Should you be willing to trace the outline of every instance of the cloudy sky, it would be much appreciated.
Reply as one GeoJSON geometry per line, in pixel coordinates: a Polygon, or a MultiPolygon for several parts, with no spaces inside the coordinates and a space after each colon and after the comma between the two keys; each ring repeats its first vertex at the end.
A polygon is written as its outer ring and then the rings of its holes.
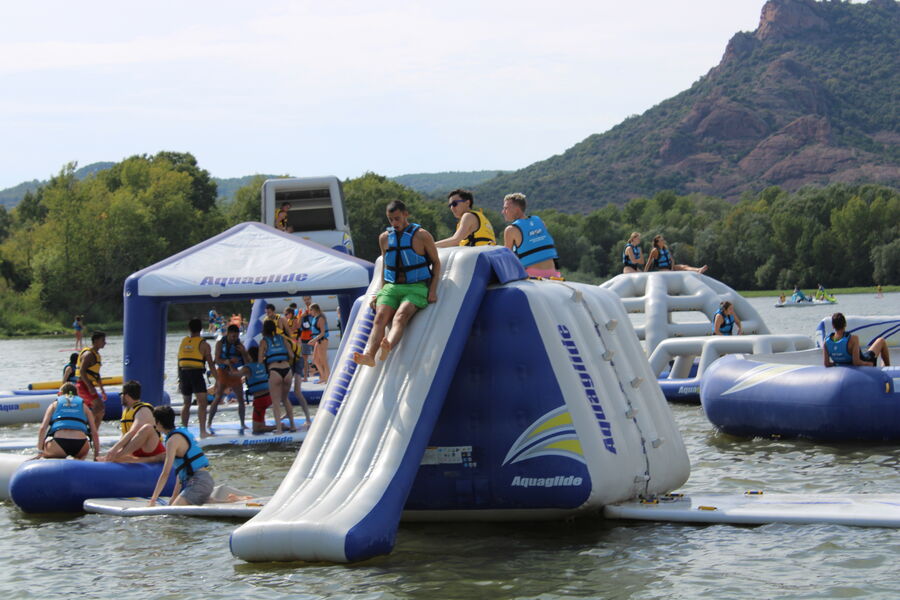
{"type": "Polygon", "coordinates": [[[167,150],[191,152],[214,177],[236,177],[260,172],[351,177],[370,171],[390,176],[418,172],[519,168],[559,153],[593,133],[599,133],[685,89],[718,63],[731,35],[755,29],[764,0],[648,0],[629,2],[604,0],[542,1],[368,1],[176,2],[163,0],[151,3],[50,1],[5,3],[0,29],[0,188],[50,176],[71,160],[81,165],[167,150]]]}

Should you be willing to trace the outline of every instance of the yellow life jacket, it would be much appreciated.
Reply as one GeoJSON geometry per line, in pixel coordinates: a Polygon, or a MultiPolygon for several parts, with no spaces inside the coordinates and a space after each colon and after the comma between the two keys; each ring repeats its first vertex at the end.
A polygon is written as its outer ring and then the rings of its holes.
{"type": "Polygon", "coordinates": [[[178,367],[188,369],[203,369],[206,364],[202,353],[200,349],[200,345],[203,340],[200,336],[193,337],[187,336],[181,342],[178,353],[178,367]]]}
{"type": "MultiPolygon", "coordinates": [[[[468,212],[475,215],[479,220],[479,227],[465,239],[458,244],[461,246],[473,246],[496,245],[496,237],[492,226],[490,222],[484,215],[482,209],[478,208],[471,208],[468,212]]],[[[462,222],[462,217],[457,223],[458,230],[462,222]]]]}
{"type": "Polygon", "coordinates": [[[124,410],[120,420],[121,428],[121,433],[124,434],[128,432],[133,426],[135,415],[139,409],[146,407],[153,411],[153,405],[145,402],[138,402],[130,408],[124,410]]]}
{"type": "Polygon", "coordinates": [[[95,363],[88,368],[86,372],[86,378],[94,385],[99,385],[101,378],[100,376],[101,360],[100,354],[91,347],[87,347],[82,350],[76,362],[75,376],[80,378],[81,374],[81,368],[84,356],[88,353],[94,354],[95,359],[95,363]]]}
{"type": "Polygon", "coordinates": [[[284,329],[280,327],[280,319],[281,315],[277,313],[272,317],[265,316],[264,321],[274,321],[276,328],[276,333],[280,335],[284,333],[284,329]]]}

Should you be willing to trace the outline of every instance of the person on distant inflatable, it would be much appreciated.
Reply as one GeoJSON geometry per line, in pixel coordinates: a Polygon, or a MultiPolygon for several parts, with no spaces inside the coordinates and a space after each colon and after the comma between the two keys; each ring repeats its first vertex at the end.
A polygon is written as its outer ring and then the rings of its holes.
{"type": "Polygon", "coordinates": [[[72,326],[74,331],[75,343],[74,351],[75,349],[77,351],[83,348],[83,315],[76,315],[73,322],[72,326]]]}
{"type": "Polygon", "coordinates": [[[799,287],[795,285],[791,298],[791,302],[797,303],[804,302],[812,302],[812,299],[806,296],[803,291],[799,289],[799,287]]]}
{"type": "Polygon", "coordinates": [[[82,350],[79,355],[76,369],[79,379],[76,385],[78,395],[91,410],[98,428],[104,419],[106,395],[100,373],[102,363],[99,351],[106,346],[106,334],[101,331],[95,331],[91,338],[92,346],[82,350]]]}
{"type": "Polygon", "coordinates": [[[275,430],[275,426],[266,425],[265,415],[268,408],[272,407],[276,423],[281,422],[280,405],[273,404],[269,389],[269,375],[264,362],[260,360],[259,347],[251,347],[248,352],[250,361],[238,369],[246,378],[248,392],[253,396],[252,427],[253,435],[275,430]]]}
{"type": "Polygon", "coordinates": [[[218,325],[219,317],[218,313],[216,311],[214,307],[208,311],[208,332],[213,334],[216,330],[218,325]]]}
{"type": "Polygon", "coordinates": [[[472,192],[458,188],[448,194],[448,206],[457,221],[456,231],[452,237],[435,242],[436,247],[440,248],[460,246],[471,246],[496,245],[496,238],[492,225],[481,209],[474,207],[474,196],[472,192]]]}
{"type": "Polygon", "coordinates": [[[666,241],[662,235],[656,235],[653,239],[652,248],[646,260],[644,271],[646,272],[651,270],[658,271],[668,270],[669,271],[687,271],[696,272],[701,274],[706,272],[708,267],[705,265],[699,268],[682,264],[676,264],[674,257],[667,247],[666,241]]]}
{"type": "Polygon", "coordinates": [[[186,427],[189,420],[192,396],[196,397],[198,412],[199,427],[201,438],[205,438],[210,436],[206,428],[206,417],[208,397],[205,376],[208,367],[209,373],[215,373],[216,368],[212,358],[209,344],[201,336],[202,324],[200,318],[193,318],[188,323],[189,335],[182,339],[178,352],[179,389],[182,395],[183,403],[181,414],[182,426],[186,427]]]}
{"type": "Polygon", "coordinates": [[[245,406],[242,388],[242,375],[239,369],[249,361],[249,356],[244,346],[240,340],[240,326],[231,323],[227,328],[225,337],[217,341],[213,353],[217,368],[216,375],[216,382],[213,401],[210,407],[207,419],[207,427],[212,432],[212,424],[219,405],[222,401],[227,389],[231,389],[238,402],[238,410],[242,433],[245,428],[245,406]]]}
{"type": "Polygon", "coordinates": [[[64,383],[68,382],[74,385],[78,383],[77,368],[77,364],[79,353],[75,352],[70,355],[69,362],[65,364],[62,374],[61,382],[64,383]]]}
{"type": "Polygon", "coordinates": [[[275,227],[282,231],[288,232],[288,212],[291,206],[290,203],[283,203],[280,208],[277,212],[275,216],[275,227]]]}
{"type": "Polygon", "coordinates": [[[310,310],[312,299],[310,296],[303,296],[302,299],[305,305],[305,308],[300,315],[300,324],[299,335],[302,364],[302,381],[307,381],[309,377],[309,369],[314,349],[310,341],[312,337],[312,317],[310,310]]]}
{"type": "Polygon", "coordinates": [[[164,459],[165,449],[160,436],[155,427],[155,420],[153,416],[153,404],[141,401],[141,384],[137,381],[131,380],[123,384],[121,395],[123,410],[120,422],[122,435],[119,441],[100,459],[109,462],[160,462],[164,459]]]}
{"type": "Polygon", "coordinates": [[[784,293],[781,293],[778,301],[782,305],[786,303],[786,298],[784,293]]]}
{"type": "Polygon", "coordinates": [[[629,238],[624,249],[622,258],[623,262],[623,274],[633,273],[637,273],[644,264],[645,260],[641,255],[641,248],[640,246],[641,236],[639,232],[633,232],[629,238]]]}
{"type": "Polygon", "coordinates": [[[86,403],[77,394],[76,386],[71,383],[65,383],[60,387],[57,400],[50,404],[46,411],[39,430],[37,446],[40,458],[66,458],[70,456],[80,460],[85,458],[89,450],[89,440],[93,447],[94,460],[97,459],[99,445],[98,430],[94,419],[86,403]]]}
{"type": "Polygon", "coordinates": [[[409,214],[406,206],[401,200],[394,200],[387,205],[386,213],[390,226],[379,237],[383,263],[382,281],[383,285],[370,302],[370,306],[375,312],[375,318],[366,348],[363,353],[354,352],[353,359],[359,365],[375,366],[375,353],[380,350],[379,358],[384,361],[391,350],[397,346],[410,319],[420,310],[437,301],[437,288],[440,277],[441,264],[433,237],[418,224],[409,222],[409,214]],[[389,333],[385,335],[388,324],[392,327],[389,333]]]}
{"type": "Polygon", "coordinates": [[[327,320],[318,304],[314,303],[310,307],[312,319],[312,330],[313,336],[310,342],[314,347],[313,361],[320,375],[319,383],[326,384],[330,374],[330,368],[327,354],[329,343],[330,332],[329,332],[327,320]]]}
{"type": "Polygon", "coordinates": [[[841,312],[832,314],[832,325],[835,331],[826,339],[823,351],[824,367],[841,366],[877,366],[877,358],[881,357],[883,366],[890,366],[890,354],[886,340],[881,337],[875,339],[865,352],[861,350],[858,336],[849,334],[846,330],[846,318],[841,312]]]}
{"type": "Polygon", "coordinates": [[[209,470],[210,462],[191,433],[184,427],[175,428],[175,414],[171,406],[158,406],[153,411],[156,427],[165,435],[165,456],[163,468],[149,502],[149,506],[155,506],[160,494],[165,486],[173,466],[176,474],[176,481],[169,505],[203,505],[213,492],[214,482],[209,470]]]}
{"type": "Polygon", "coordinates": [[[714,335],[733,335],[734,325],[737,324],[737,335],[743,335],[742,323],[735,313],[733,304],[729,301],[723,301],[714,316],[713,329],[714,335]]]}
{"type": "MultiPolygon", "coordinates": [[[[291,341],[283,335],[276,332],[275,322],[268,320],[263,323],[262,337],[259,342],[259,355],[266,365],[269,376],[268,381],[273,404],[273,409],[278,417],[280,406],[284,406],[290,425],[291,432],[296,430],[292,408],[288,399],[289,390],[292,383],[292,365],[294,361],[293,347],[291,341]]],[[[275,432],[278,434],[282,433],[282,424],[279,417],[275,425],[275,432]]]]}
{"type": "Polygon", "coordinates": [[[504,231],[504,245],[515,253],[522,263],[530,277],[562,278],[558,268],[558,254],[552,237],[539,216],[526,216],[527,201],[525,194],[514,193],[504,196],[502,212],[505,219],[509,224],[504,231]]]}

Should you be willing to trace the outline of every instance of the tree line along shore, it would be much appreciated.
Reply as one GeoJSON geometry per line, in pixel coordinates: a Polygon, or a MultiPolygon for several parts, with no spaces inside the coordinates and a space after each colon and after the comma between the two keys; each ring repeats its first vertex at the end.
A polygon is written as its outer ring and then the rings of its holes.
{"type": "MultiPolygon", "coordinates": [[[[259,195],[264,176],[259,176],[237,191],[232,202],[221,200],[210,176],[189,153],[164,152],[131,157],[80,181],[74,175],[76,165],[71,163],[11,210],[0,209],[0,336],[36,335],[69,330],[74,315],[83,314],[90,330],[97,323],[115,332],[122,316],[121,288],[126,276],[246,220],[259,221],[259,195]]],[[[835,293],[873,292],[879,283],[885,292],[896,291],[900,276],[900,190],[872,184],[835,184],[790,192],[774,187],[746,194],[736,203],[701,195],[680,196],[668,190],[617,205],[597,199],[597,208],[584,215],[551,210],[537,210],[555,239],[563,273],[568,279],[597,284],[621,272],[623,247],[633,230],[643,234],[645,256],[653,235],[664,234],[678,263],[710,266],[707,274],[749,295],[768,295],[822,284],[835,293]]],[[[446,206],[444,194],[424,195],[378,174],[368,173],[343,182],[345,202],[357,255],[370,261],[378,257],[377,236],[386,227],[385,208],[389,201],[400,198],[410,207],[411,219],[440,238],[451,236],[457,222],[446,206]]],[[[505,226],[496,206],[482,206],[476,199],[498,232],[505,226]]],[[[178,319],[194,308],[174,306],[169,319],[178,319]]]]}

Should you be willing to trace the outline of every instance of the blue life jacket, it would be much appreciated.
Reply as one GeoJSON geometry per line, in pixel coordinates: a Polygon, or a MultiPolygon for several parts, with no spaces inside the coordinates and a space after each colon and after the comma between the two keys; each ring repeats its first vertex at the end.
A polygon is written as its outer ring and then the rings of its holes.
{"type": "Polygon", "coordinates": [[[269,388],[269,379],[268,372],[264,364],[258,362],[247,364],[246,367],[250,370],[250,374],[246,379],[248,390],[252,395],[256,395],[262,392],[268,392],[269,388]]]}
{"type": "Polygon", "coordinates": [[[61,379],[64,384],[66,382],[77,383],[79,378],[74,374],[77,372],[77,363],[73,362],[68,362],[64,365],[61,377],[61,379]],[[68,367],[72,367],[72,371],[68,378],[65,377],[65,372],[68,367]]]}
{"type": "Polygon", "coordinates": [[[513,251],[519,258],[523,266],[529,266],[550,259],[555,259],[559,257],[553,239],[542,220],[537,216],[530,216],[516,220],[511,223],[519,228],[522,234],[522,241],[521,245],[513,247],[513,251]]]}
{"type": "Polygon", "coordinates": [[[189,446],[183,457],[175,457],[173,462],[176,474],[183,483],[195,474],[199,469],[210,466],[209,460],[205,455],[190,432],[185,427],[179,427],[166,434],[166,442],[175,434],[183,435],[189,443],[189,446]]]}
{"type": "Polygon", "coordinates": [[[51,418],[49,432],[50,436],[59,430],[64,429],[81,431],[86,434],[89,432],[89,426],[84,414],[83,405],[83,400],[78,396],[58,396],[56,403],[56,407],[51,418]]]}
{"type": "Polygon", "coordinates": [[[281,335],[277,334],[271,337],[263,337],[267,342],[267,347],[265,357],[265,363],[268,364],[284,361],[288,361],[288,353],[283,339],[281,335]]]}
{"type": "Polygon", "coordinates": [[[399,239],[396,230],[392,227],[388,227],[388,247],[384,255],[384,281],[390,283],[408,284],[427,281],[431,279],[430,261],[427,256],[421,255],[415,252],[412,247],[412,241],[415,234],[421,228],[419,224],[411,223],[401,232],[399,239]]]}
{"type": "Polygon", "coordinates": [[[243,366],[243,356],[239,348],[240,342],[231,345],[227,340],[223,338],[220,352],[222,361],[217,363],[218,366],[224,369],[232,368],[237,369],[243,366]],[[233,358],[237,358],[239,362],[233,363],[229,360],[233,358]]]}
{"type": "MultiPolygon", "coordinates": [[[[323,332],[317,328],[318,318],[312,320],[311,326],[312,328],[313,338],[318,336],[323,332]]],[[[319,315],[324,323],[324,334],[323,338],[328,339],[330,334],[328,329],[327,320],[324,315],[319,315]]]]}
{"type": "Polygon", "coordinates": [[[832,361],[837,365],[853,365],[852,357],[849,351],[849,342],[852,334],[845,332],[843,337],[839,341],[834,341],[833,337],[833,333],[826,338],[825,345],[828,353],[832,361]]]}
{"type": "Polygon", "coordinates": [[[670,253],[667,248],[657,248],[659,253],[658,257],[654,261],[654,269],[672,269],[672,263],[670,253]]]}
{"type": "MultiPolygon", "coordinates": [[[[723,309],[719,308],[714,315],[723,315],[723,322],[719,328],[719,332],[724,335],[732,335],[733,326],[735,322],[735,319],[733,315],[728,315],[724,313],[723,309]]],[[[715,332],[715,323],[713,323],[713,332],[715,332]]],[[[715,316],[714,317],[715,322],[715,316]]]]}
{"type": "Polygon", "coordinates": [[[641,254],[641,247],[628,243],[623,251],[622,259],[623,261],[623,265],[630,267],[637,268],[641,265],[631,262],[627,254],[627,250],[630,246],[633,250],[634,258],[639,261],[641,254]]]}

